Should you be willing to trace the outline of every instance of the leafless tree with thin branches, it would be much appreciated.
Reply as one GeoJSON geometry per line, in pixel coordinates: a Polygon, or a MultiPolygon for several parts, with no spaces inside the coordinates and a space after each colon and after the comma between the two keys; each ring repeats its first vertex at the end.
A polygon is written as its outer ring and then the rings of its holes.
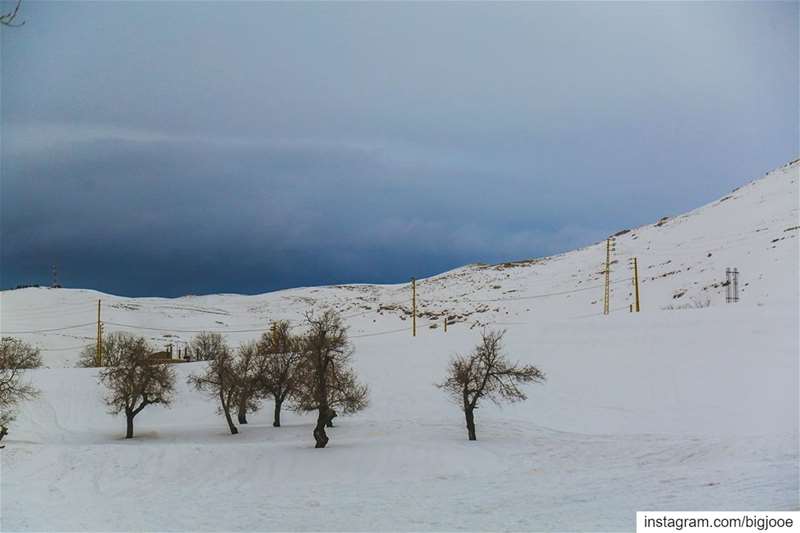
{"type": "Polygon", "coordinates": [[[265,332],[259,342],[259,351],[262,355],[263,361],[262,385],[265,392],[274,398],[273,427],[280,427],[282,407],[285,401],[296,394],[301,374],[301,364],[303,360],[303,338],[290,334],[290,325],[288,321],[277,321],[272,324],[269,332],[265,332]]]}
{"type": "Polygon", "coordinates": [[[368,387],[358,382],[354,371],[349,364],[354,351],[347,338],[347,331],[339,314],[332,310],[326,310],[319,317],[310,312],[305,315],[309,328],[302,341],[302,354],[297,381],[298,385],[294,398],[295,410],[304,411],[318,410],[318,418],[313,433],[316,448],[324,448],[330,440],[324,428],[332,426],[332,421],[337,415],[336,407],[344,413],[353,413],[366,407],[368,402],[368,387]]]}
{"type": "Polygon", "coordinates": [[[210,360],[204,373],[197,375],[190,375],[187,381],[198,390],[207,393],[210,397],[219,399],[218,412],[224,415],[231,434],[236,435],[239,431],[233,421],[231,411],[235,408],[239,391],[239,380],[235,368],[235,356],[224,341],[219,346],[214,358],[210,360]]]}
{"type": "Polygon", "coordinates": [[[225,345],[224,337],[220,333],[212,332],[201,332],[192,338],[188,344],[187,349],[192,359],[196,361],[209,361],[215,359],[224,350],[228,349],[225,345]]]}
{"type": "Polygon", "coordinates": [[[32,346],[18,339],[10,337],[2,337],[0,341],[0,442],[8,433],[8,427],[15,417],[17,407],[21,402],[35,398],[38,394],[37,390],[22,378],[26,369],[35,368],[41,366],[41,359],[39,350],[32,346]]]}
{"type": "Polygon", "coordinates": [[[505,331],[484,331],[480,342],[470,355],[464,356],[458,355],[450,361],[446,380],[437,386],[445,391],[464,410],[469,440],[476,440],[474,413],[483,397],[499,405],[503,402],[514,402],[526,400],[526,396],[518,385],[528,383],[543,383],[546,379],[545,374],[535,366],[510,362],[503,352],[502,341],[505,331]]]}
{"type": "Polygon", "coordinates": [[[112,350],[103,353],[104,365],[99,372],[99,380],[108,389],[105,400],[111,414],[126,413],[126,438],[134,438],[134,418],[148,405],[160,404],[167,406],[171,404],[174,394],[175,374],[170,364],[154,362],[150,357],[155,350],[144,338],[125,334],[119,334],[112,350]]]}
{"type": "MultiPolygon", "coordinates": [[[[123,342],[127,342],[129,334],[122,332],[113,332],[101,338],[101,354],[113,353],[118,350],[118,345],[123,342]]],[[[97,348],[96,344],[92,343],[84,347],[80,353],[78,361],[76,366],[86,368],[93,368],[98,367],[97,348]]],[[[101,357],[101,366],[108,366],[109,361],[105,357],[101,357]]]]}
{"type": "Polygon", "coordinates": [[[259,343],[251,341],[241,344],[233,362],[233,372],[237,381],[237,396],[236,400],[237,412],[237,417],[239,424],[247,424],[247,412],[254,412],[260,408],[262,398],[267,394],[263,387],[264,377],[264,357],[259,348],[259,343]]]}

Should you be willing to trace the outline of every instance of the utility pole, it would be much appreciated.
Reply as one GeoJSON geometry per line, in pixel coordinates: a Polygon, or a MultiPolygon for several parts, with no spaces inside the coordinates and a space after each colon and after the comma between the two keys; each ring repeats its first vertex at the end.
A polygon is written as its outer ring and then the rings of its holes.
{"type": "Polygon", "coordinates": [[[638,265],[638,261],[635,256],[633,259],[633,269],[634,273],[633,280],[634,287],[635,301],[634,307],[636,312],[640,312],[640,297],[639,284],[638,265]]]}
{"type": "Polygon", "coordinates": [[[612,243],[613,237],[608,237],[606,245],[606,257],[604,275],[605,273],[604,294],[604,306],[603,315],[609,315],[610,293],[610,277],[611,259],[612,243]]]}
{"type": "Polygon", "coordinates": [[[98,366],[102,366],[102,337],[101,314],[101,301],[102,300],[98,299],[97,308],[97,329],[96,352],[96,361],[98,366]]]}
{"type": "Polygon", "coordinates": [[[447,330],[448,324],[447,316],[445,313],[444,320],[444,331],[446,334],[447,330]]]}
{"type": "Polygon", "coordinates": [[[412,276],[411,280],[412,286],[412,336],[416,337],[416,280],[412,276]]]}

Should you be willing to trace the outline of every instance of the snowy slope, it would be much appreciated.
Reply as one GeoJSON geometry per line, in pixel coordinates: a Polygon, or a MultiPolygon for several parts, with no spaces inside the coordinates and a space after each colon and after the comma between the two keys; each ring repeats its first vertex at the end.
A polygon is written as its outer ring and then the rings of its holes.
{"type": "Polygon", "coordinates": [[[617,236],[611,316],[602,316],[602,270],[605,242],[550,258],[497,265],[471,265],[418,282],[418,336],[410,337],[410,285],[363,285],[295,289],[256,296],[218,295],[176,298],[124,298],[79,289],[28,289],[3,292],[0,298],[0,330],[40,345],[49,368],[30,373],[43,396],[25,407],[2,453],[0,508],[3,530],[488,530],[632,530],[636,509],[798,509],[798,404],[798,177],[800,163],[794,162],[690,213],[617,236]],[[271,428],[269,403],[238,436],[229,436],[212,402],[185,386],[185,376],[200,369],[203,363],[178,365],[180,391],[173,409],[149,407],[137,419],[137,440],[123,441],[124,420],[105,414],[94,370],[70,368],[81,346],[92,341],[97,299],[101,299],[106,331],[132,331],[179,346],[200,329],[223,331],[233,344],[257,336],[271,318],[290,318],[297,324],[310,305],[334,306],[346,316],[356,349],[355,367],[371,388],[371,407],[355,416],[340,418],[328,450],[312,449],[311,416],[287,415],[285,428],[271,428]],[[547,384],[530,388],[528,402],[501,408],[486,404],[478,412],[478,442],[466,442],[461,414],[433,384],[441,379],[449,356],[474,346],[482,324],[506,328],[508,353],[547,371],[547,384]],[[631,315],[628,257],[639,257],[643,312],[631,315]],[[741,302],[725,305],[723,281],[726,266],[740,269],[741,302]],[[665,307],[709,300],[708,308],[665,311],[665,307]],[[441,327],[444,314],[453,318],[446,334],[441,327]]]}
{"type": "MultiPolygon", "coordinates": [[[[666,306],[708,301],[712,306],[724,305],[725,268],[736,267],[740,273],[742,306],[796,301],[798,285],[798,161],[773,171],[719,200],[687,214],[636,229],[617,237],[612,270],[612,309],[627,312],[632,296],[630,257],[639,257],[642,305],[645,312],[661,311],[666,306]]],[[[18,336],[41,346],[49,366],[72,366],[82,345],[93,342],[98,298],[103,301],[102,317],[107,331],[122,330],[145,334],[161,345],[172,342],[179,347],[200,329],[226,332],[233,342],[256,337],[270,319],[287,318],[299,321],[311,305],[334,306],[351,320],[353,334],[375,333],[411,327],[405,319],[410,315],[410,285],[353,285],[294,289],[252,296],[230,295],[188,296],[176,299],[119,297],[81,289],[27,289],[1,292],[0,301],[0,329],[6,334],[18,336]]],[[[547,319],[581,318],[602,312],[605,242],[553,257],[494,265],[471,265],[417,282],[421,329],[440,325],[445,312],[464,326],[493,323],[527,323],[547,319]]]]}

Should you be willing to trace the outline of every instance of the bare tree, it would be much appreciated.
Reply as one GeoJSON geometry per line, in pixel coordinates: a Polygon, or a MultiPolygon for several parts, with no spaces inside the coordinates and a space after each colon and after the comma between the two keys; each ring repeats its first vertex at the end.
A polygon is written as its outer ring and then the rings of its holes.
{"type": "Polygon", "coordinates": [[[77,367],[86,368],[91,368],[98,367],[98,361],[96,349],[96,344],[91,344],[85,346],[80,352],[78,360],[76,364],[77,367]]]}
{"type": "Polygon", "coordinates": [[[352,413],[366,407],[368,402],[368,387],[358,383],[355,373],[349,365],[353,350],[347,339],[347,332],[338,313],[332,310],[327,310],[317,319],[310,312],[305,316],[310,327],[302,342],[302,353],[297,382],[298,386],[295,395],[295,409],[302,411],[318,410],[317,422],[313,433],[316,448],[324,448],[329,440],[325,430],[337,415],[335,408],[339,408],[345,413],[352,413]]]}
{"type": "Polygon", "coordinates": [[[457,356],[450,361],[447,379],[437,386],[446,391],[456,403],[461,405],[465,415],[469,440],[476,440],[474,413],[481,399],[486,398],[499,405],[502,402],[515,402],[527,399],[526,395],[519,389],[518,384],[529,383],[541,383],[545,381],[545,374],[533,365],[512,364],[503,353],[502,341],[505,331],[484,331],[480,342],[469,356],[457,356]]]}
{"type": "Polygon", "coordinates": [[[17,22],[15,20],[17,16],[23,0],[17,0],[12,10],[5,13],[0,13],[0,25],[15,27],[21,26],[25,24],[25,21],[17,22]]]}
{"type": "Polygon", "coordinates": [[[106,404],[110,407],[110,414],[126,413],[126,438],[132,438],[134,434],[133,420],[146,406],[154,404],[170,405],[174,394],[175,373],[169,364],[152,362],[150,356],[154,350],[144,338],[118,333],[117,341],[111,350],[103,354],[104,365],[99,372],[99,379],[107,387],[106,404]]]}
{"type": "Polygon", "coordinates": [[[192,359],[198,361],[207,361],[214,360],[219,354],[228,349],[225,345],[225,341],[223,337],[220,333],[210,332],[201,332],[194,337],[189,343],[187,348],[192,359]]]}
{"type": "Polygon", "coordinates": [[[259,344],[259,350],[263,355],[263,386],[266,392],[274,397],[274,404],[273,427],[281,427],[281,412],[283,403],[296,392],[300,371],[300,364],[303,358],[302,345],[302,338],[290,334],[290,326],[288,321],[278,321],[273,323],[270,332],[263,334],[259,344]]]}
{"type": "Polygon", "coordinates": [[[200,375],[190,375],[187,383],[194,385],[197,390],[205,392],[211,397],[219,400],[218,412],[224,415],[231,434],[238,434],[238,429],[232,420],[231,410],[235,407],[239,392],[238,385],[239,381],[235,369],[234,355],[223,341],[214,358],[209,362],[205,372],[200,375]]]}
{"type": "Polygon", "coordinates": [[[38,392],[33,386],[23,380],[23,374],[26,369],[35,368],[41,366],[41,359],[39,350],[18,339],[10,337],[3,337],[0,341],[0,442],[8,433],[8,427],[15,417],[17,407],[21,402],[35,398],[38,392]]]}
{"type": "Polygon", "coordinates": [[[85,346],[80,353],[76,366],[86,368],[94,368],[100,366],[108,366],[109,361],[104,354],[117,352],[118,348],[118,344],[124,342],[129,338],[128,334],[121,332],[115,332],[101,337],[101,357],[99,362],[97,356],[97,344],[93,343],[85,346]]]}
{"type": "Polygon", "coordinates": [[[254,342],[241,344],[233,363],[233,371],[237,381],[237,419],[240,424],[247,424],[247,411],[255,412],[260,406],[263,395],[263,357],[259,351],[258,343],[254,342]]]}

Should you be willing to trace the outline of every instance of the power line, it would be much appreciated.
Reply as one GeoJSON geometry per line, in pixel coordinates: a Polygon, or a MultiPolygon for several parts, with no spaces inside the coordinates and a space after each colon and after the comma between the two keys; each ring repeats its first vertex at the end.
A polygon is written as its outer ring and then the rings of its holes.
{"type": "MultiPolygon", "coordinates": [[[[153,327],[107,321],[106,324],[124,328],[155,331],[181,333],[247,333],[262,332],[266,330],[266,326],[260,326],[253,328],[231,329],[186,329],[153,327]]],[[[494,303],[512,301],[521,301],[558,296],[594,290],[604,287],[604,285],[592,285],[580,288],[531,295],[489,299],[466,299],[461,301],[466,304],[494,303]]],[[[93,325],[95,323],[87,323],[78,325],[38,330],[18,331],[4,332],[10,334],[28,334],[67,330],[93,325]]],[[[459,301],[455,298],[443,299],[434,298],[425,300],[425,304],[439,303],[447,304],[459,301]]],[[[369,309],[358,313],[342,316],[343,319],[355,318],[377,310],[369,309]]],[[[404,329],[357,336],[353,337],[370,336],[404,331],[404,329]]],[[[615,284],[624,283],[632,280],[634,278],[625,278],[610,283],[615,284]]],[[[299,327],[295,323],[292,328],[299,327]]]]}
{"type": "MultiPolygon", "coordinates": [[[[648,247],[638,253],[642,254],[646,253],[648,257],[655,254],[660,255],[664,255],[685,252],[692,252],[701,253],[726,249],[730,249],[730,244],[746,243],[754,246],[759,244],[760,239],[755,235],[749,235],[734,239],[712,239],[694,242],[689,240],[686,244],[664,245],[655,245],[652,241],[648,241],[648,247]]],[[[762,238],[770,240],[773,235],[765,233],[762,238]]],[[[631,255],[638,252],[622,252],[618,255],[631,255]]]]}
{"type": "Polygon", "coordinates": [[[41,351],[51,352],[54,351],[67,351],[81,349],[88,347],[86,346],[91,346],[91,344],[84,344],[79,346],[60,348],[37,348],[41,351]]]}
{"type": "MultiPolygon", "coordinates": [[[[240,329],[188,329],[166,328],[152,327],[108,321],[104,321],[104,324],[127,328],[180,333],[200,333],[204,332],[213,333],[243,333],[262,332],[268,329],[266,325],[254,328],[240,329]]],[[[97,324],[94,322],[90,323],[38,330],[14,331],[3,331],[2,334],[28,334],[67,330],[97,324]]],[[[369,310],[356,314],[342,317],[343,319],[358,317],[373,310],[369,310]]],[[[293,329],[299,327],[298,323],[290,326],[293,329]]]]}
{"type": "MultiPolygon", "coordinates": [[[[92,302],[69,302],[67,303],[50,305],[43,306],[23,309],[23,311],[41,311],[52,310],[58,305],[58,308],[71,307],[76,307],[93,306],[92,302]]],[[[4,304],[1,298],[0,300],[0,305],[4,304]]],[[[4,303],[7,305],[7,302],[4,303]]]]}
{"type": "Polygon", "coordinates": [[[240,329],[236,330],[220,329],[186,329],[164,328],[151,327],[128,324],[106,321],[105,324],[123,327],[156,331],[183,333],[239,333],[262,332],[268,330],[267,326],[260,327],[255,329],[240,329]]]}
{"type": "MultiPolygon", "coordinates": [[[[262,332],[266,330],[266,326],[260,326],[256,328],[234,329],[185,329],[150,327],[116,322],[106,321],[105,324],[126,328],[155,331],[182,333],[245,333],[262,332]]],[[[575,289],[515,297],[478,300],[464,300],[463,303],[492,303],[508,301],[522,301],[576,293],[602,288],[604,285],[594,285],[575,289]]],[[[88,323],[78,325],[38,330],[3,332],[9,334],[28,334],[67,330],[91,325],[95,323],[88,323]]],[[[453,303],[452,299],[447,300],[439,299],[426,299],[426,304],[437,303],[453,303]]],[[[345,319],[359,317],[374,310],[367,310],[360,313],[341,317],[345,319]]],[[[613,282],[613,284],[625,283],[633,278],[626,278],[613,282]]]]}
{"type": "MultiPolygon", "coordinates": [[[[547,293],[543,293],[532,295],[514,297],[479,300],[470,299],[468,300],[464,300],[465,303],[487,303],[509,301],[517,301],[542,298],[569,294],[602,288],[605,286],[603,285],[595,285],[574,289],[547,293]]],[[[452,300],[425,299],[425,303],[440,302],[452,302],[452,300]]],[[[634,278],[626,278],[610,283],[613,284],[617,284],[630,281],[634,278]]]]}
{"type": "Polygon", "coordinates": [[[580,319],[592,317],[597,316],[603,316],[603,312],[595,312],[597,313],[593,313],[569,317],[569,319],[580,319]]]}
{"type": "MultiPolygon", "coordinates": [[[[212,331],[210,330],[187,330],[169,329],[146,327],[110,322],[105,322],[105,324],[138,329],[143,329],[159,331],[178,332],[201,333],[201,332],[218,333],[235,333],[258,332],[262,332],[266,330],[263,328],[258,329],[238,330],[212,331]]],[[[403,331],[407,331],[408,328],[401,328],[399,329],[391,330],[373,333],[356,335],[351,335],[350,338],[358,338],[389,334],[403,331]]],[[[298,325],[294,325],[293,328],[300,326],[298,325]]]]}
{"type": "Polygon", "coordinates": [[[66,312],[76,314],[91,310],[94,306],[85,304],[77,305],[66,304],[63,306],[59,305],[55,305],[48,308],[41,308],[33,310],[28,309],[18,310],[20,311],[7,309],[8,303],[4,307],[0,303],[0,312],[6,319],[23,318],[38,318],[50,316],[58,316],[62,315],[66,312]]]}
{"type": "Polygon", "coordinates": [[[59,331],[78,328],[93,325],[95,325],[95,322],[90,322],[90,323],[68,326],[57,328],[44,329],[40,330],[20,331],[3,331],[2,334],[22,334],[41,333],[55,331],[59,331]]]}
{"type": "Polygon", "coordinates": [[[379,332],[366,334],[354,335],[349,336],[349,338],[360,338],[376,336],[402,332],[407,332],[409,328],[406,327],[398,329],[379,332]]]}
{"type": "Polygon", "coordinates": [[[373,311],[377,312],[377,310],[375,309],[369,309],[362,312],[350,315],[345,315],[341,316],[342,319],[346,319],[355,318],[366,314],[373,311]]]}

